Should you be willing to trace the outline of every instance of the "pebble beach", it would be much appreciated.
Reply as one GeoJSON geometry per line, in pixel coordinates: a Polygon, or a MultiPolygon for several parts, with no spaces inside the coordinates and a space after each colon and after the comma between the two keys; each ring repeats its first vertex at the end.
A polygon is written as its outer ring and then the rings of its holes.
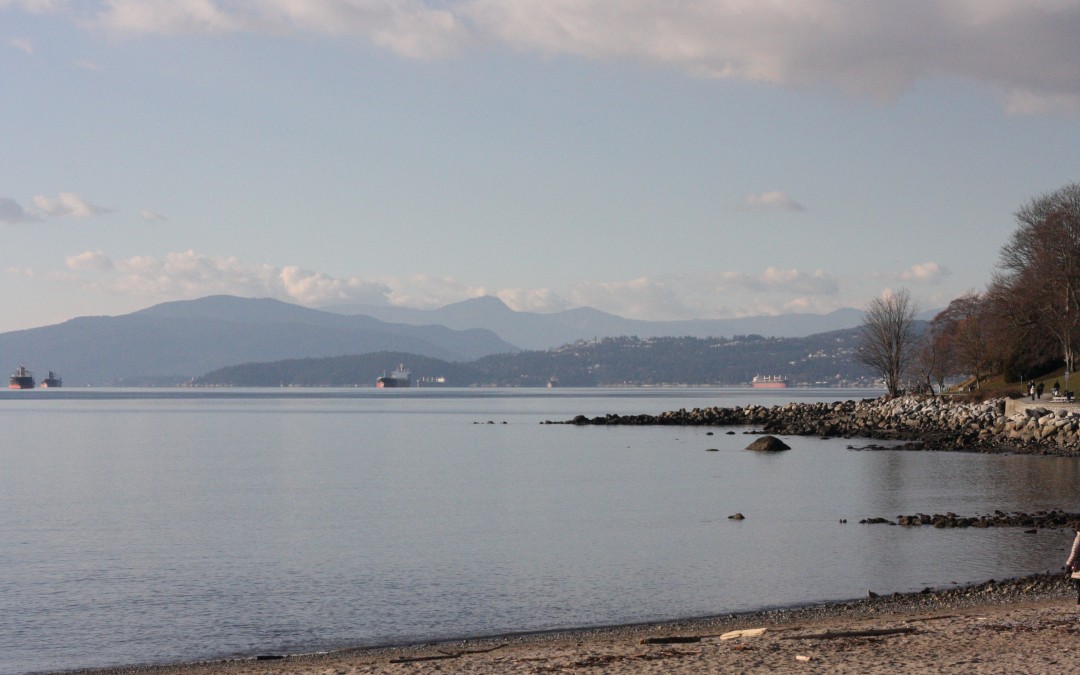
{"type": "Polygon", "coordinates": [[[302,655],[267,654],[242,659],[159,666],[140,666],[80,672],[97,675],[183,675],[238,674],[354,675],[380,673],[612,673],[616,674],[825,672],[832,673],[1032,673],[1077,672],[1080,667],[1080,650],[1076,650],[1080,614],[1072,584],[1061,575],[1050,573],[957,588],[877,597],[856,601],[673,622],[491,638],[302,655]]]}

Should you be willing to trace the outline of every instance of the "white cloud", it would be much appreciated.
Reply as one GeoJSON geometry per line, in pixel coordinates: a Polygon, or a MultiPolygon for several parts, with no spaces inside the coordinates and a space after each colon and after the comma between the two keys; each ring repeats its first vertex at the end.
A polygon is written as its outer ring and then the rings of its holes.
{"type": "Polygon", "coordinates": [[[491,294],[485,287],[466,284],[452,277],[423,274],[418,274],[403,278],[396,277],[383,279],[387,291],[385,300],[393,305],[427,309],[438,308],[455,302],[491,294]]]}
{"type": "Polygon", "coordinates": [[[1015,90],[1006,93],[1004,97],[1007,114],[1018,116],[1040,115],[1057,116],[1070,116],[1080,113],[1080,94],[1060,93],[1039,94],[1025,90],[1015,90]]]}
{"type": "Polygon", "coordinates": [[[68,272],[60,277],[70,282],[85,284],[106,292],[160,299],[194,298],[215,294],[232,294],[251,297],[272,297],[300,304],[319,305],[338,303],[384,303],[389,291],[388,287],[376,280],[353,277],[342,279],[292,266],[248,265],[233,257],[203,255],[190,250],[182,252],[171,252],[160,258],[144,255],[113,261],[101,251],[90,251],[67,257],[64,262],[68,272]]]}
{"type": "Polygon", "coordinates": [[[359,37],[409,58],[432,59],[460,53],[464,49],[504,49],[543,55],[570,55],[589,59],[649,64],[680,69],[695,76],[759,82],[798,89],[831,89],[879,100],[893,99],[921,79],[943,78],[973,81],[998,94],[1012,114],[1076,113],[1080,108],[1080,53],[1075,49],[1080,4],[1074,0],[923,0],[916,2],[850,2],[843,0],[696,0],[688,3],[665,0],[279,0],[97,0],[84,3],[43,0],[0,0],[0,6],[64,13],[73,20],[118,34],[220,34],[252,32],[281,35],[310,34],[359,37]]]}
{"type": "Polygon", "coordinates": [[[88,251],[83,253],[65,257],[65,266],[69,269],[75,271],[85,271],[104,272],[113,269],[113,264],[110,258],[101,251],[88,251]]]}
{"type": "Polygon", "coordinates": [[[1011,98],[1025,91],[1034,101],[1076,97],[1080,92],[1080,55],[1074,47],[1080,22],[1080,4],[1069,0],[1012,1],[1008,0],[926,0],[916,3],[852,3],[841,0],[722,0],[674,4],[663,0],[553,0],[546,2],[521,2],[517,0],[473,0],[455,6],[483,31],[515,49],[550,54],[572,54],[588,58],[669,65],[700,76],[768,83],[796,88],[830,88],[880,100],[894,98],[920,79],[942,77],[971,80],[1011,98]]]}
{"type": "Polygon", "coordinates": [[[723,281],[750,291],[795,294],[830,295],[838,292],[838,283],[836,279],[821,269],[809,273],[795,269],[783,269],[770,266],[759,274],[748,274],[741,272],[726,272],[721,275],[723,281]]]}
{"type": "Polygon", "coordinates": [[[906,281],[911,281],[928,284],[936,284],[946,277],[950,274],[949,270],[935,262],[930,261],[914,265],[900,274],[899,279],[906,281]]]}
{"type": "Polygon", "coordinates": [[[28,55],[34,55],[34,50],[33,43],[29,38],[17,37],[8,41],[10,46],[23,52],[28,55]]]}
{"type": "Polygon", "coordinates": [[[507,306],[516,311],[548,313],[569,309],[571,305],[554,291],[550,289],[530,289],[512,288],[497,291],[495,295],[504,302],[507,306]]]}
{"type": "Polygon", "coordinates": [[[247,265],[234,257],[208,256],[189,251],[168,253],[161,259],[149,256],[137,256],[116,263],[117,277],[110,282],[115,290],[134,294],[189,298],[221,293],[249,296],[267,296],[303,304],[322,304],[334,302],[370,302],[382,297],[386,290],[377,282],[355,278],[338,279],[292,266],[279,268],[268,265],[247,265]]]}
{"type": "Polygon", "coordinates": [[[123,33],[146,34],[216,33],[233,32],[253,28],[245,19],[244,5],[257,3],[231,3],[231,8],[221,7],[216,0],[103,0],[95,22],[111,31],[123,33]]]}
{"type": "Polygon", "coordinates": [[[748,195],[745,200],[745,204],[750,207],[756,209],[774,209],[790,211],[804,211],[805,207],[783,192],[777,191],[770,191],[765,193],[748,195]]]}
{"type": "Polygon", "coordinates": [[[70,4],[70,0],[0,0],[0,9],[4,9],[11,7],[21,8],[29,12],[35,13],[53,11],[65,8],[70,4]]]}
{"type": "Polygon", "coordinates": [[[661,283],[644,278],[623,282],[584,284],[570,291],[570,302],[550,289],[491,289],[462,282],[452,277],[419,274],[403,277],[364,278],[360,277],[341,278],[292,266],[281,267],[247,264],[234,257],[211,256],[189,251],[169,253],[162,257],[141,255],[114,261],[100,251],[90,251],[66,257],[64,273],[55,275],[60,280],[89,286],[98,291],[146,298],[153,301],[194,298],[215,294],[232,294],[248,297],[268,297],[316,307],[338,304],[383,304],[430,309],[485,295],[498,296],[513,309],[521,311],[552,312],[580,305],[589,305],[627,316],[674,318],[693,318],[693,312],[681,303],[676,293],[661,283]]]}
{"type": "Polygon", "coordinates": [[[358,36],[408,58],[433,59],[457,53],[471,38],[458,16],[448,9],[433,6],[421,0],[241,0],[227,3],[214,0],[109,0],[100,6],[92,23],[112,33],[127,34],[217,34],[243,32],[259,32],[271,34],[307,33],[340,36],[358,36]]]}
{"type": "Polygon", "coordinates": [[[320,305],[339,303],[380,303],[386,297],[387,287],[378,281],[353,277],[342,279],[292,266],[277,270],[264,266],[269,289],[276,297],[282,294],[288,299],[299,304],[320,305]]]}
{"type": "Polygon", "coordinates": [[[881,280],[889,283],[899,281],[928,285],[937,285],[951,275],[950,269],[933,261],[928,261],[921,263],[915,264],[905,270],[898,272],[876,272],[866,275],[867,280],[881,280]]]}
{"type": "MultiPolygon", "coordinates": [[[[547,313],[586,305],[624,317],[651,320],[714,319],[792,313],[825,313],[844,307],[863,307],[868,296],[889,284],[871,284],[857,278],[851,285],[823,270],[804,271],[773,266],[754,274],[735,271],[675,275],[583,283],[565,289],[493,288],[470,284],[451,277],[421,274],[404,277],[339,277],[298,267],[246,263],[235,257],[205,255],[190,250],[157,256],[142,255],[114,260],[102,251],[88,251],[66,257],[63,270],[50,275],[54,280],[101,294],[132,297],[150,303],[225,294],[247,297],[268,297],[314,307],[348,304],[388,305],[432,309],[487,294],[500,298],[513,310],[547,313]]],[[[915,281],[933,279],[945,273],[935,263],[926,263],[907,270],[915,281]]],[[[903,283],[899,274],[878,277],[882,282],[903,283]]],[[[930,307],[945,304],[931,297],[930,307]]]]}
{"type": "Polygon", "coordinates": [[[36,208],[50,216],[57,217],[70,217],[83,219],[114,212],[112,208],[95,205],[72,193],[64,192],[53,198],[40,195],[33,199],[36,208]]]}
{"type": "Polygon", "coordinates": [[[695,312],[682,301],[679,295],[667,282],[644,277],[627,281],[601,282],[581,284],[570,291],[570,299],[575,305],[593,307],[628,318],[655,318],[669,320],[696,318],[695,312]]]}
{"type": "Polygon", "coordinates": [[[42,219],[23,209],[23,207],[14,200],[9,198],[0,197],[0,224],[6,224],[10,225],[33,222],[38,222],[42,219]]]}
{"type": "Polygon", "coordinates": [[[160,222],[168,219],[165,215],[149,209],[142,209],[138,212],[141,218],[149,222],[160,222]]]}
{"type": "Polygon", "coordinates": [[[28,279],[33,278],[36,276],[33,269],[25,267],[10,267],[5,270],[5,273],[11,276],[23,277],[28,279]]]}
{"type": "Polygon", "coordinates": [[[79,68],[84,70],[95,71],[100,70],[100,66],[92,62],[86,60],[80,59],[75,62],[75,66],[79,68]]]}
{"type": "Polygon", "coordinates": [[[806,271],[769,267],[759,273],[751,274],[739,271],[669,275],[658,278],[644,277],[628,281],[580,284],[567,293],[573,305],[590,306],[625,317],[655,320],[708,319],[769,315],[793,312],[826,313],[845,306],[852,306],[853,301],[843,295],[841,281],[823,270],[806,271]]]}

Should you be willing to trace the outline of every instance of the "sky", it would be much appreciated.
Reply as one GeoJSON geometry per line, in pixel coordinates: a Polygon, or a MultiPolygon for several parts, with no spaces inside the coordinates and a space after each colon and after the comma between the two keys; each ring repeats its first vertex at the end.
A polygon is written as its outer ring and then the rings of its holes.
{"type": "Polygon", "coordinates": [[[638,320],[711,319],[863,307],[873,298],[906,287],[924,311],[986,285],[1023,203],[1080,179],[1080,0],[0,0],[0,332],[35,327],[87,315],[119,315],[163,302],[221,294],[272,298],[313,307],[372,304],[430,308],[491,294],[518,311],[550,312],[586,305],[638,320]]]}

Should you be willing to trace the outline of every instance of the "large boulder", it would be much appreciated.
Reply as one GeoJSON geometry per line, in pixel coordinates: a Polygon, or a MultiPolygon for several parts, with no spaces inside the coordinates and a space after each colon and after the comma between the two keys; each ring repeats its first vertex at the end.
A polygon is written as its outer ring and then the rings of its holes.
{"type": "Polygon", "coordinates": [[[789,446],[779,439],[770,435],[766,435],[757,439],[745,448],[754,451],[774,452],[778,451],[789,450],[789,446]]]}

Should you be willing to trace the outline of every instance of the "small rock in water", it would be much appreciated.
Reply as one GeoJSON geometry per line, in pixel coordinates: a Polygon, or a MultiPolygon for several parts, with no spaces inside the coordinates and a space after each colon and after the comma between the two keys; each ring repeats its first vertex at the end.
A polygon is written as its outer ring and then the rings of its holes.
{"type": "Polygon", "coordinates": [[[788,445],[776,437],[767,435],[759,438],[746,447],[748,450],[772,452],[791,449],[788,445]]]}
{"type": "Polygon", "coordinates": [[[736,513],[728,517],[728,519],[737,520],[744,520],[745,516],[740,512],[736,512],[736,513]]]}
{"type": "Polygon", "coordinates": [[[717,452],[720,450],[717,448],[707,448],[706,451],[709,452],[717,452]]]}

